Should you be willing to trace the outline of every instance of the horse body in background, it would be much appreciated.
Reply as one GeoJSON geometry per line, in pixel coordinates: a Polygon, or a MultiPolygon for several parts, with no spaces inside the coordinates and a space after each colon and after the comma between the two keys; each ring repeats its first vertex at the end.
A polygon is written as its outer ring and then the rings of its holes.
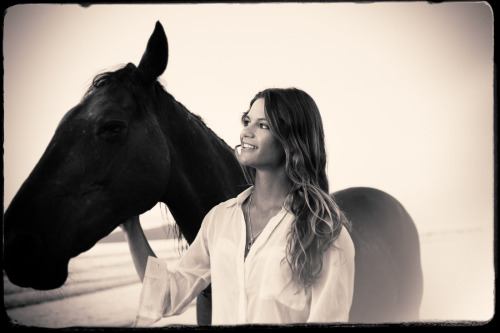
{"type": "MultiPolygon", "coordinates": [[[[162,27],[158,21],[138,67],[130,63],[118,71],[101,74],[95,78],[92,86],[82,100],[64,116],[45,152],[10,204],[4,216],[4,268],[11,282],[20,286],[44,290],[61,287],[67,278],[69,260],[92,247],[129,217],[144,213],[160,201],[167,205],[187,242],[193,241],[207,212],[214,206],[237,195],[248,187],[232,149],[208,128],[199,117],[191,113],[158,83],[157,79],[165,70],[168,59],[168,43],[162,27]]],[[[351,235],[355,246],[355,286],[350,321],[361,323],[417,321],[422,294],[422,275],[418,234],[412,219],[400,203],[384,192],[368,188],[352,188],[332,194],[353,224],[351,235]]],[[[203,326],[211,323],[211,302],[209,287],[197,300],[198,323],[203,326]]]]}

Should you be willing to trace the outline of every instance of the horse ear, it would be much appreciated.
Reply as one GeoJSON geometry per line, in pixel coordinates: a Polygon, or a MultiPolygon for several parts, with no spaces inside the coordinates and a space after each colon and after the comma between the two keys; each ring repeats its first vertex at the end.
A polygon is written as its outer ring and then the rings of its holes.
{"type": "Polygon", "coordinates": [[[155,28],[149,40],[145,51],[142,57],[138,67],[147,79],[147,80],[154,81],[163,73],[166,68],[168,57],[168,45],[167,38],[161,23],[157,21],[155,28]]]}

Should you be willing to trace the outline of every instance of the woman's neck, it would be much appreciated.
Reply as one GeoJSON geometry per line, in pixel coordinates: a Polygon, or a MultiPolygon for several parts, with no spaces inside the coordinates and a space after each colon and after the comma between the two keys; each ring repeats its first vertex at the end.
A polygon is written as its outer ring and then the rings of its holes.
{"type": "Polygon", "coordinates": [[[282,206],[291,188],[289,180],[285,173],[283,169],[276,172],[266,172],[257,170],[255,180],[255,184],[253,192],[253,199],[254,204],[264,210],[282,206]]]}

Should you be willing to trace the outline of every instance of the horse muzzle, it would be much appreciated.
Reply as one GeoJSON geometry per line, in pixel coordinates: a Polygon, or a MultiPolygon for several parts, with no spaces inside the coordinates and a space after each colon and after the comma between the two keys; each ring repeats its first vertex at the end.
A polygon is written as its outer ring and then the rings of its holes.
{"type": "Polygon", "coordinates": [[[21,287],[27,287],[40,290],[48,290],[58,288],[64,284],[68,275],[67,265],[70,260],[61,259],[57,259],[53,256],[44,255],[46,248],[38,236],[30,233],[22,233],[12,237],[6,237],[4,249],[4,269],[7,276],[12,283],[21,287]],[[52,258],[48,261],[44,258],[52,258]]]}

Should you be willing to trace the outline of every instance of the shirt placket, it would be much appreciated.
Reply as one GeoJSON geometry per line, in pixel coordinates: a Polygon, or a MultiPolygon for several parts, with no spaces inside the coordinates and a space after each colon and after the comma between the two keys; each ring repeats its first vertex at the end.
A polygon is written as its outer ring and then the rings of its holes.
{"type": "MultiPolygon", "coordinates": [[[[247,301],[246,282],[248,277],[251,272],[252,266],[252,262],[255,254],[257,250],[263,246],[268,240],[271,234],[278,225],[279,225],[286,215],[286,211],[282,210],[275,216],[274,216],[264,228],[263,232],[261,234],[257,239],[250,249],[245,259],[238,262],[243,262],[243,272],[244,280],[242,281],[243,291],[242,298],[244,301],[240,304],[244,305],[243,314],[242,318],[244,318],[246,324],[247,316],[246,312],[247,306],[247,301]]],[[[243,235],[243,248],[240,248],[240,254],[246,245],[246,226],[243,219],[244,228],[243,235]]]]}
{"type": "Polygon", "coordinates": [[[247,323],[246,312],[247,305],[246,288],[245,263],[245,259],[244,255],[246,243],[246,226],[243,213],[241,209],[241,214],[240,223],[241,227],[240,230],[240,241],[237,247],[238,251],[237,270],[238,277],[239,283],[239,295],[238,314],[240,323],[247,323]]]}

